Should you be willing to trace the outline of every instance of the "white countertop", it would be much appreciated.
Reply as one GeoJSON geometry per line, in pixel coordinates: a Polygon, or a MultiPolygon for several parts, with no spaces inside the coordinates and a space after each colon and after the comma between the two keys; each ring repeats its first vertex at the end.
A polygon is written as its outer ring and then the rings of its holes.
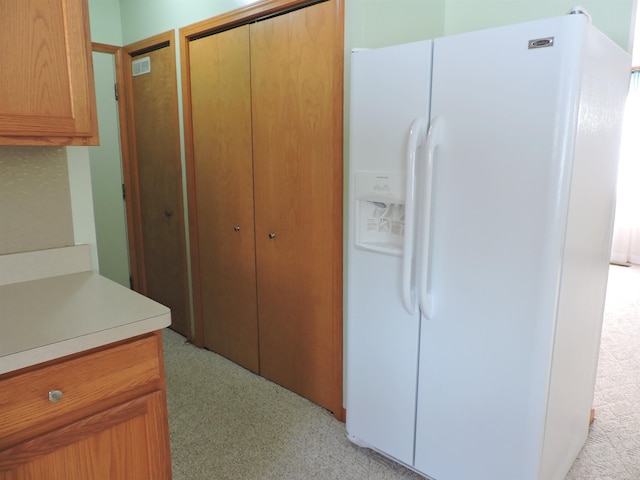
{"type": "Polygon", "coordinates": [[[0,374],[8,372],[164,328],[170,325],[170,310],[166,307],[93,272],[81,272],[0,285],[0,374]]]}

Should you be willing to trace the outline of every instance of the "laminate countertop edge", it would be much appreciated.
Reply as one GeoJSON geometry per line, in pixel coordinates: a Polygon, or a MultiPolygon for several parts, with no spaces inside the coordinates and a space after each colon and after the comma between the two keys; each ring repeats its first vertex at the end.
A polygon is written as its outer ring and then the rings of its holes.
{"type": "Polygon", "coordinates": [[[120,285],[91,271],[51,277],[0,286],[0,375],[151,332],[167,327],[172,323],[169,308],[120,285]]]}

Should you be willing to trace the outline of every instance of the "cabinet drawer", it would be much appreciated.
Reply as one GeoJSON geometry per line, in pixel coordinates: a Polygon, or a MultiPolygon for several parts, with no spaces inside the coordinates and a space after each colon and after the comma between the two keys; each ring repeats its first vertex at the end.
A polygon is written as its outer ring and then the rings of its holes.
{"type": "Polygon", "coordinates": [[[18,441],[64,425],[145,391],[159,387],[160,373],[160,348],[157,336],[148,336],[137,340],[56,363],[0,380],[0,449],[18,441]],[[61,398],[55,402],[49,401],[49,392],[55,390],[62,392],[61,398]]]}

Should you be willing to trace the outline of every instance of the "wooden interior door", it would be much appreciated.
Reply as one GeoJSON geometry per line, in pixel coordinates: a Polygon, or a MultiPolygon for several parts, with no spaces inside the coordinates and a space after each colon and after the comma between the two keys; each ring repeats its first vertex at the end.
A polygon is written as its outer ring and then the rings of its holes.
{"type": "Polygon", "coordinates": [[[255,260],[251,118],[251,103],[249,27],[246,25],[191,41],[189,45],[196,205],[197,231],[200,271],[200,304],[204,333],[204,346],[255,372],[259,372],[255,260]]]}
{"type": "Polygon", "coordinates": [[[251,24],[251,61],[257,280],[258,292],[260,371],[263,376],[294,391],[337,414],[342,406],[341,280],[342,274],[342,27],[339,1],[327,1],[262,21],[251,24]]]}
{"type": "Polygon", "coordinates": [[[132,60],[149,57],[151,65],[150,72],[131,77],[131,97],[130,106],[133,113],[133,160],[137,190],[138,205],[136,209],[138,217],[136,238],[139,283],[134,277],[134,289],[171,308],[172,328],[190,339],[191,335],[182,184],[182,175],[179,136],[175,55],[175,50],[172,46],[173,33],[169,32],[153,39],[125,47],[132,60]],[[154,41],[166,38],[170,38],[159,45],[154,41]]]}

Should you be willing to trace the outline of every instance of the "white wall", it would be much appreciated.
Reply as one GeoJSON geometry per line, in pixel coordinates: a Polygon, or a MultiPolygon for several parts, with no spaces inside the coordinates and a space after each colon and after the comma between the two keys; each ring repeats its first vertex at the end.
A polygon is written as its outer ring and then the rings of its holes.
{"type": "Polygon", "coordinates": [[[74,245],[74,228],[72,215],[66,151],[65,147],[23,146],[0,146],[0,255],[4,254],[62,247],[74,245]]]}
{"type": "Polygon", "coordinates": [[[92,271],[98,271],[99,267],[92,194],[92,190],[88,147],[66,147],[67,153],[67,163],[74,236],[74,244],[88,244],[90,249],[92,271]]]}

